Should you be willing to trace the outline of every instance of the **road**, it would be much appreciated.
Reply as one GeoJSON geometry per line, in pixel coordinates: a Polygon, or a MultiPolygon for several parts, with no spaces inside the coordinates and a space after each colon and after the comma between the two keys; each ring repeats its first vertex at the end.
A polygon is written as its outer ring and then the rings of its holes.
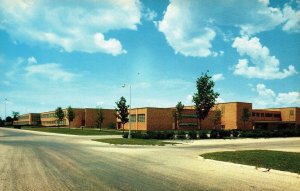
{"type": "Polygon", "coordinates": [[[208,160],[198,157],[200,153],[228,150],[255,149],[266,149],[292,151],[300,152],[300,138],[256,139],[230,140],[211,140],[183,141],[181,145],[170,146],[119,146],[91,141],[95,137],[79,136],[67,136],[13,129],[0,128],[0,190],[11,191],[26,190],[30,191],[67,190],[141,190],[145,191],[150,190],[274,190],[300,190],[300,174],[272,170],[269,172],[250,166],[208,160]]]}

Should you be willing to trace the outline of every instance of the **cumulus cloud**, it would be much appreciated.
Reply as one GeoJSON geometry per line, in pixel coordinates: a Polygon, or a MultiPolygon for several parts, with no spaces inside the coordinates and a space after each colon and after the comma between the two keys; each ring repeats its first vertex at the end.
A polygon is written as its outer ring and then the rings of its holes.
{"type": "Polygon", "coordinates": [[[280,93],[276,94],[273,90],[268,88],[263,84],[257,84],[256,86],[256,90],[259,96],[256,98],[254,102],[257,106],[258,107],[262,108],[267,107],[282,107],[295,106],[299,106],[300,104],[300,96],[299,92],[295,92],[295,91],[284,93],[280,93]]]}
{"type": "Polygon", "coordinates": [[[149,21],[153,21],[157,16],[157,13],[155,11],[148,8],[146,8],[143,14],[144,18],[149,21]]]}
{"type": "Polygon", "coordinates": [[[140,4],[138,0],[129,0],[125,1],[121,0],[112,1],[108,0],[98,1],[87,0],[74,3],[70,3],[63,1],[55,1],[47,0],[43,1],[33,0],[2,0],[0,6],[0,29],[7,31],[11,35],[14,40],[32,44],[41,43],[60,48],[68,52],[79,51],[91,53],[100,52],[115,55],[126,53],[119,40],[112,38],[105,40],[104,34],[109,31],[122,29],[137,30],[137,26],[140,22],[141,13],[140,12],[140,4]]]}
{"type": "Polygon", "coordinates": [[[174,49],[175,53],[180,53],[186,56],[203,57],[212,56],[216,55],[212,48],[212,42],[216,37],[219,26],[223,26],[232,27],[240,30],[240,33],[250,35],[273,29],[277,26],[285,21],[281,10],[278,8],[269,7],[269,1],[265,0],[255,1],[244,1],[234,0],[230,1],[208,0],[196,1],[198,0],[189,0],[185,1],[177,0],[171,0],[169,4],[162,20],[158,22],[158,30],[164,34],[169,45],[174,49]],[[223,13],[229,13],[225,17],[223,13]],[[217,4],[220,8],[216,8],[217,4]]]}
{"type": "Polygon", "coordinates": [[[249,38],[247,35],[242,37],[236,37],[232,45],[233,48],[236,48],[237,52],[242,56],[248,56],[250,60],[246,59],[240,59],[234,69],[234,74],[239,75],[245,76],[249,78],[273,79],[282,79],[297,73],[296,69],[293,65],[289,65],[288,68],[281,71],[279,67],[280,63],[278,59],[274,56],[270,55],[270,52],[268,48],[260,43],[260,39],[256,37],[249,38]],[[249,66],[250,63],[253,66],[249,66]]]}
{"type": "Polygon", "coordinates": [[[36,64],[37,62],[36,58],[34,57],[30,57],[27,59],[29,65],[30,64],[36,64]]]}
{"type": "Polygon", "coordinates": [[[215,74],[212,76],[212,80],[215,81],[224,80],[225,78],[222,73],[218,73],[220,74],[215,74]]]}
{"type": "Polygon", "coordinates": [[[294,32],[299,33],[300,31],[300,10],[293,10],[291,6],[285,5],[284,9],[283,10],[283,14],[284,18],[286,21],[284,25],[283,26],[283,30],[289,32],[294,32]]]}
{"type": "Polygon", "coordinates": [[[69,81],[73,79],[76,75],[63,69],[61,65],[56,63],[51,63],[39,64],[38,65],[36,60],[34,57],[30,57],[29,59],[28,57],[28,64],[25,68],[26,74],[26,76],[33,76],[33,75],[37,76],[44,77],[48,78],[52,80],[56,80],[69,81]],[[33,64],[32,60],[36,61],[33,64]]]}

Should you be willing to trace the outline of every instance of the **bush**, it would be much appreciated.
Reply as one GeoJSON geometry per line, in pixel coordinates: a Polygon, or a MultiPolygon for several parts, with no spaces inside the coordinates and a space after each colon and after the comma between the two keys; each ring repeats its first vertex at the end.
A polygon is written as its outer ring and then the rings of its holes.
{"type": "Polygon", "coordinates": [[[174,139],[175,137],[175,132],[173,131],[168,131],[164,132],[165,134],[165,138],[168,139],[174,139]]]}
{"type": "Polygon", "coordinates": [[[205,131],[201,131],[203,132],[199,132],[199,138],[202,139],[207,139],[208,137],[207,132],[205,131]]]}
{"type": "Polygon", "coordinates": [[[238,132],[240,131],[233,131],[232,133],[233,137],[238,137],[240,133],[238,132]]]}
{"type": "Polygon", "coordinates": [[[130,134],[128,132],[124,132],[123,137],[124,138],[128,138],[128,134],[130,134]]]}
{"type": "Polygon", "coordinates": [[[177,134],[177,139],[186,139],[186,133],[183,131],[178,131],[177,134]]]}
{"type": "Polygon", "coordinates": [[[220,130],[219,133],[219,138],[221,138],[230,137],[231,135],[231,131],[224,130],[220,130]]]}
{"type": "Polygon", "coordinates": [[[217,130],[212,130],[210,134],[210,138],[214,139],[219,138],[219,131],[217,130]]]}
{"type": "Polygon", "coordinates": [[[188,134],[189,139],[197,139],[197,132],[195,131],[189,131],[188,134]]]}

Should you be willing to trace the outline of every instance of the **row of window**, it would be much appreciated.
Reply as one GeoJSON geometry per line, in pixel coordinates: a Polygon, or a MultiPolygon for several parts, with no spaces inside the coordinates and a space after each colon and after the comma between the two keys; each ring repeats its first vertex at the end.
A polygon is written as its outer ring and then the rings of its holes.
{"type": "Polygon", "coordinates": [[[48,124],[46,125],[57,125],[57,124],[61,125],[65,125],[66,123],[66,121],[65,120],[61,121],[60,120],[58,124],[58,121],[54,120],[56,121],[42,121],[43,126],[44,125],[48,124]]]}
{"type": "MultiPolygon", "coordinates": [[[[46,114],[41,114],[41,118],[56,118],[56,117],[55,113],[50,113],[46,114]]],[[[64,111],[64,115],[66,116],[66,111],[64,111]]]]}
{"type": "MultiPolygon", "coordinates": [[[[137,115],[138,121],[139,122],[145,122],[145,114],[139,114],[137,115]]],[[[136,122],[136,115],[130,115],[130,122],[136,122]]]]}
{"type": "Polygon", "coordinates": [[[252,112],[252,117],[268,117],[281,118],[281,114],[275,113],[277,114],[267,113],[262,113],[252,112]]]}
{"type": "Polygon", "coordinates": [[[23,116],[20,116],[19,115],[18,120],[22,120],[29,119],[29,115],[21,115],[23,116]]]}

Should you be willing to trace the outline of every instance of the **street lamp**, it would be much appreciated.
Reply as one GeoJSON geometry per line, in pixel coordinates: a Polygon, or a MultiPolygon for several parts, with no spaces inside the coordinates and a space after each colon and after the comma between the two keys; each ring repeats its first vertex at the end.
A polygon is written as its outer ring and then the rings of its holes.
{"type": "Polygon", "coordinates": [[[7,116],[6,115],[6,104],[8,100],[7,99],[7,98],[4,99],[5,109],[5,121],[7,116]]]}
{"type": "MultiPolygon", "coordinates": [[[[129,129],[128,138],[131,139],[131,113],[130,115],[131,111],[130,111],[132,107],[131,106],[131,85],[129,85],[130,94],[129,105],[129,112],[130,110],[129,115],[129,129]]],[[[126,86],[126,84],[122,84],[124,85],[121,87],[125,88],[126,86]]]]}

